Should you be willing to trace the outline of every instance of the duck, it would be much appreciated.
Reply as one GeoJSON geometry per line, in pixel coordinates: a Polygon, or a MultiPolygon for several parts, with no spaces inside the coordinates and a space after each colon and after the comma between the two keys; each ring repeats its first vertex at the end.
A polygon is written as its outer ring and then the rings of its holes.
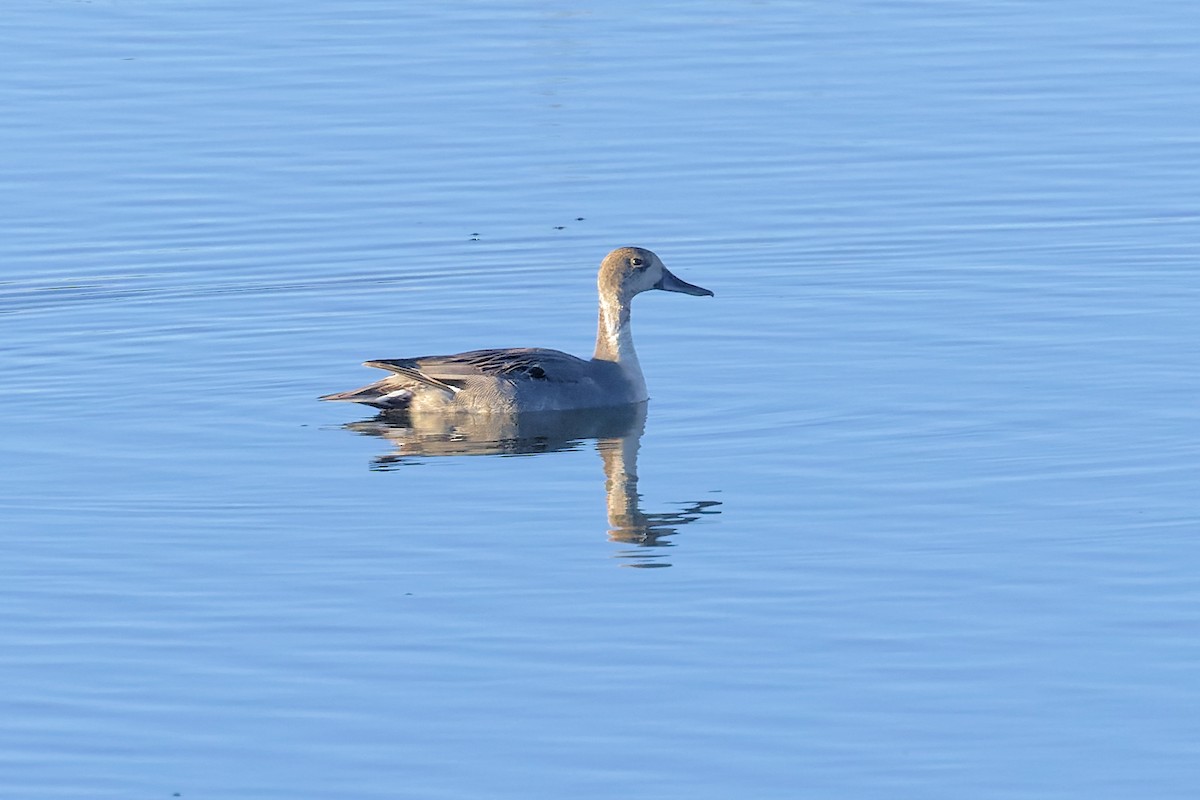
{"type": "Polygon", "coordinates": [[[360,388],[322,396],[319,400],[355,402],[383,410],[416,413],[501,413],[565,411],[610,408],[644,402],[648,399],[645,379],[634,347],[630,320],[633,297],[646,291],[659,290],[695,296],[713,296],[714,292],[680,279],[667,269],[658,255],[644,247],[624,246],[611,251],[601,262],[597,280],[599,299],[598,326],[594,355],[589,360],[549,348],[507,348],[474,350],[455,354],[365,361],[363,365],[388,371],[389,376],[360,388]]]}

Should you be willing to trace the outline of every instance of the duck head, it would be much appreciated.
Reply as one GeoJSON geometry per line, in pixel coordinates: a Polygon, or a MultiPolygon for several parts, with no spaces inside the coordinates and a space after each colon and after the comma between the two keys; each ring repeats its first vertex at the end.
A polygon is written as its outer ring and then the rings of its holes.
{"type": "Polygon", "coordinates": [[[601,297],[615,297],[626,303],[639,293],[655,289],[698,296],[714,296],[712,291],[683,281],[668,270],[657,255],[651,251],[640,247],[620,247],[607,254],[601,265],[598,280],[601,297]]]}

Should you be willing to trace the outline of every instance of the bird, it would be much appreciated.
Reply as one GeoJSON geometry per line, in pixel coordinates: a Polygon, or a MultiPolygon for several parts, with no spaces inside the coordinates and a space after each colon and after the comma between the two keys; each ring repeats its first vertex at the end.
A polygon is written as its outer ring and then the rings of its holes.
{"type": "Polygon", "coordinates": [[[661,290],[696,296],[714,296],[713,292],[680,279],[668,270],[656,253],[642,247],[624,246],[611,251],[602,261],[598,272],[599,316],[595,350],[591,359],[583,359],[558,350],[543,348],[515,348],[483,349],[454,354],[365,361],[364,366],[379,368],[391,373],[385,378],[357,389],[321,396],[319,400],[355,402],[383,410],[414,413],[441,412],[498,413],[564,411],[614,407],[647,401],[646,383],[634,347],[630,323],[632,299],[648,290],[661,290]]]}

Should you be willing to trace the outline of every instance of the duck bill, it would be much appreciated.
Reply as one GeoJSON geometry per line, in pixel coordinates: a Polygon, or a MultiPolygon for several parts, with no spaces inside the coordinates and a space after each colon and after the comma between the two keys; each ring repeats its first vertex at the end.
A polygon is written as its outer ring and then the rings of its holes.
{"type": "Polygon", "coordinates": [[[664,267],[662,271],[662,276],[658,282],[654,285],[654,288],[673,292],[677,292],[697,296],[714,296],[713,292],[709,290],[686,282],[680,279],[664,267]]]}

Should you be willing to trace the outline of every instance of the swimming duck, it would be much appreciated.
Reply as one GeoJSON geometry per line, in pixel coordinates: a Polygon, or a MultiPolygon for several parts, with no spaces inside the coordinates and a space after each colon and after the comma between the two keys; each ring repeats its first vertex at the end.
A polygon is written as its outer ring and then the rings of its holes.
{"type": "Polygon", "coordinates": [[[639,293],[654,289],[711,297],[714,292],[684,281],[672,274],[655,253],[640,247],[621,247],[606,255],[598,272],[599,316],[595,355],[588,361],[557,350],[539,348],[484,349],[448,355],[366,361],[363,365],[387,370],[393,374],[361,388],[323,396],[321,400],[357,402],[382,409],[415,412],[487,412],[555,411],[612,407],[645,401],[648,397],[645,381],[633,344],[630,321],[632,299],[639,293]]]}

